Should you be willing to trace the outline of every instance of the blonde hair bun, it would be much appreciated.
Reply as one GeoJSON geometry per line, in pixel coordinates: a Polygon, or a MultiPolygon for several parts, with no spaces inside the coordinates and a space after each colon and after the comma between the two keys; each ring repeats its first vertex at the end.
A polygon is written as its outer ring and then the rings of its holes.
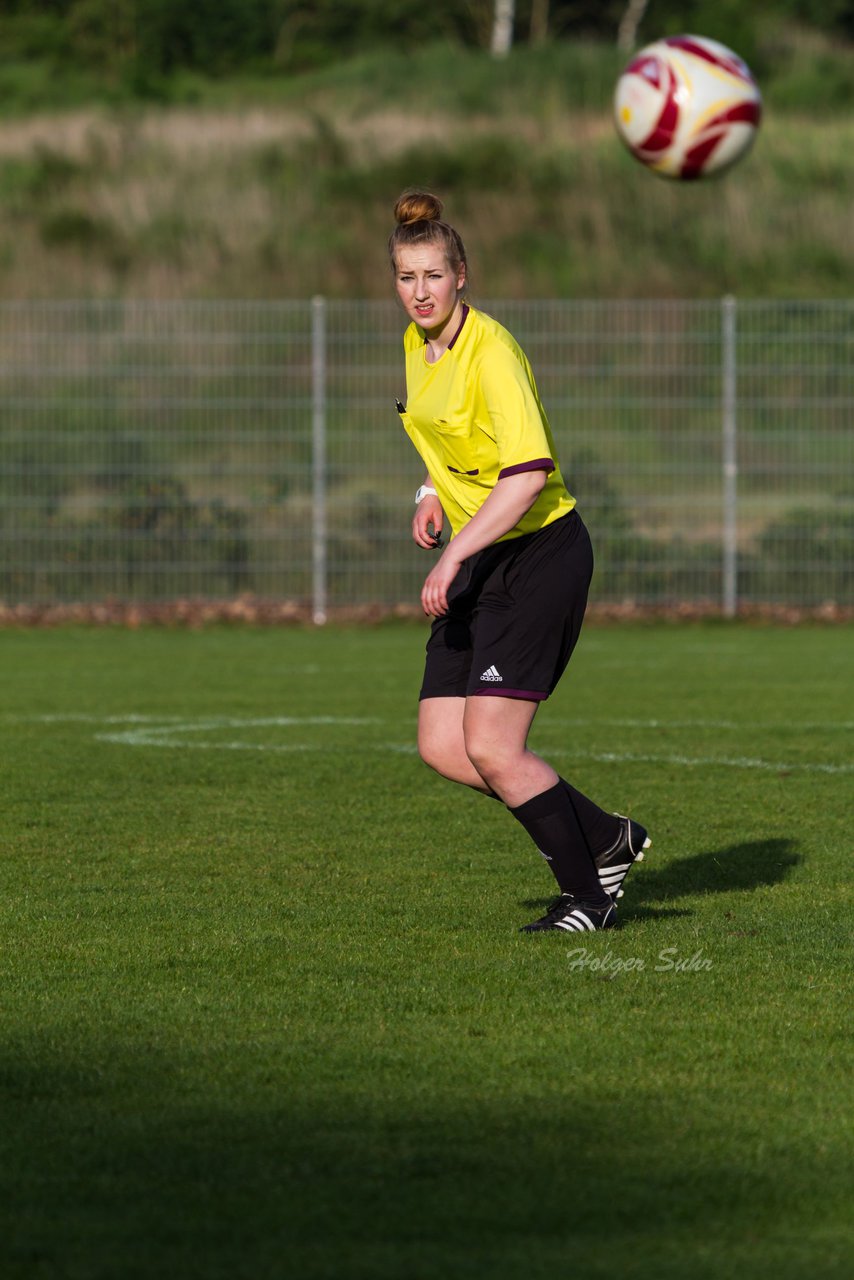
{"type": "Polygon", "coordinates": [[[394,208],[394,216],[399,226],[406,226],[419,222],[440,221],[444,205],[440,199],[431,193],[415,190],[407,190],[398,199],[394,208]]]}
{"type": "Polygon", "coordinates": [[[438,197],[428,192],[410,188],[403,192],[395,204],[394,210],[396,225],[388,241],[389,258],[392,271],[396,273],[399,251],[421,245],[435,245],[441,248],[451,269],[456,273],[466,267],[466,252],[462,241],[456,230],[442,219],[443,203],[438,197]]]}

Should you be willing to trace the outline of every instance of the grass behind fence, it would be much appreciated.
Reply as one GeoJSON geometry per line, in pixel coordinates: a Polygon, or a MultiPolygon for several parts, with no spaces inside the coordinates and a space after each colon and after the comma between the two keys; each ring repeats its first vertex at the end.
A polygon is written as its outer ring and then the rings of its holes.
{"type": "MultiPolygon", "coordinates": [[[[484,55],[445,46],[424,49],[403,60],[379,54],[269,87],[211,86],[194,105],[102,105],[0,123],[0,253],[6,297],[229,297],[386,296],[388,281],[383,255],[393,201],[404,186],[433,185],[448,199],[447,212],[467,238],[476,287],[488,296],[596,297],[847,296],[852,266],[850,235],[852,117],[846,108],[818,110],[816,93],[789,109],[770,106],[754,154],[724,180],[685,185],[656,179],[624,153],[611,123],[610,96],[619,63],[615,50],[563,43],[540,51],[520,50],[506,67],[484,55]]],[[[844,55],[830,50],[828,68],[844,55]]]]}
{"type": "Polygon", "coordinates": [[[589,629],[559,693],[539,714],[534,740],[578,786],[649,823],[655,847],[627,884],[620,931],[583,941],[518,934],[551,893],[547,869],[502,807],[454,790],[419,765],[411,749],[424,628],[411,626],[359,631],[34,631],[0,633],[3,698],[2,1084],[6,1118],[0,1136],[4,1271],[7,1277],[351,1277],[544,1277],[570,1266],[574,1275],[652,1280],[849,1276],[852,1263],[847,1119],[851,1069],[847,990],[850,900],[844,873],[851,773],[850,628],[784,630],[719,626],[589,629]]]}

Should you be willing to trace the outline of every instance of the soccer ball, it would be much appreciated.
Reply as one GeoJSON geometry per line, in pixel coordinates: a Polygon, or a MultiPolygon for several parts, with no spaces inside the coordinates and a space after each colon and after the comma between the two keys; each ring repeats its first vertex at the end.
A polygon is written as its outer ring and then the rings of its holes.
{"type": "Polygon", "coordinates": [[[617,132],[634,157],[660,176],[678,179],[695,179],[724,171],[738,161],[750,148],[760,122],[762,109],[760,91],[746,63],[726,46],[705,37],[685,35],[664,38],[645,47],[630,61],[617,82],[614,104],[617,132]]]}

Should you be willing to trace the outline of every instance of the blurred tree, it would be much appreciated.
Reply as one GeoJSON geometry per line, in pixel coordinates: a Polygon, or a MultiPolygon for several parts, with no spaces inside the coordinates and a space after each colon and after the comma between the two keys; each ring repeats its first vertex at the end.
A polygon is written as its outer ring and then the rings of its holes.
{"type": "Polygon", "coordinates": [[[414,8],[408,0],[380,0],[372,4],[362,0],[279,0],[277,6],[277,29],[272,52],[277,65],[294,69],[323,63],[367,49],[385,45],[407,48],[428,40],[447,39],[470,45],[489,45],[494,0],[435,0],[429,9],[414,8]]]}
{"type": "Polygon", "coordinates": [[[182,67],[217,76],[241,69],[294,71],[326,64],[381,45],[406,50],[427,41],[448,40],[472,47],[508,49],[514,41],[541,44],[548,39],[591,38],[628,46],[680,31],[694,31],[716,38],[737,49],[750,62],[756,54],[769,19],[794,22],[845,39],[854,39],[854,0],[432,0],[431,6],[413,6],[410,0],[195,0],[191,5],[172,0],[0,0],[0,57],[6,60],[40,58],[92,67],[118,75],[166,75],[182,67]]]}
{"type": "Polygon", "coordinates": [[[850,38],[854,38],[854,0],[780,0],[779,8],[798,20],[821,29],[836,31],[850,38]]]}
{"type": "Polygon", "coordinates": [[[649,0],[629,0],[618,27],[617,36],[617,47],[626,54],[630,52],[636,47],[638,30],[646,11],[649,0]]]}
{"type": "Polygon", "coordinates": [[[549,0],[531,0],[531,8],[529,32],[529,38],[531,45],[536,47],[545,43],[549,34],[549,0]]]}
{"type": "Polygon", "coordinates": [[[137,57],[136,31],[137,27],[134,0],[76,0],[67,14],[66,31],[70,49],[83,64],[120,73],[127,64],[137,57]]]}
{"type": "Polygon", "coordinates": [[[513,33],[515,13],[515,0],[494,0],[494,10],[490,48],[493,57],[505,57],[510,51],[513,41],[513,33]]]}

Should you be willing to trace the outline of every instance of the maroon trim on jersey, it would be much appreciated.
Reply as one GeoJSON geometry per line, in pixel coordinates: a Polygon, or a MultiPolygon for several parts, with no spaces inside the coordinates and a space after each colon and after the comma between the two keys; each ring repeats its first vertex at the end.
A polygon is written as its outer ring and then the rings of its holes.
{"type": "Polygon", "coordinates": [[[461,320],[457,330],[448,345],[448,350],[452,349],[460,335],[470,310],[469,306],[465,303],[463,303],[461,320]]]}
{"type": "Polygon", "coordinates": [[[545,700],[550,696],[547,692],[519,690],[506,688],[499,688],[490,686],[474,690],[471,696],[498,696],[530,701],[538,701],[545,700]]]}
{"type": "Polygon", "coordinates": [[[503,469],[499,472],[498,479],[522,473],[538,470],[544,470],[550,472],[555,471],[555,464],[551,458],[541,458],[527,462],[513,465],[503,469]]]}

